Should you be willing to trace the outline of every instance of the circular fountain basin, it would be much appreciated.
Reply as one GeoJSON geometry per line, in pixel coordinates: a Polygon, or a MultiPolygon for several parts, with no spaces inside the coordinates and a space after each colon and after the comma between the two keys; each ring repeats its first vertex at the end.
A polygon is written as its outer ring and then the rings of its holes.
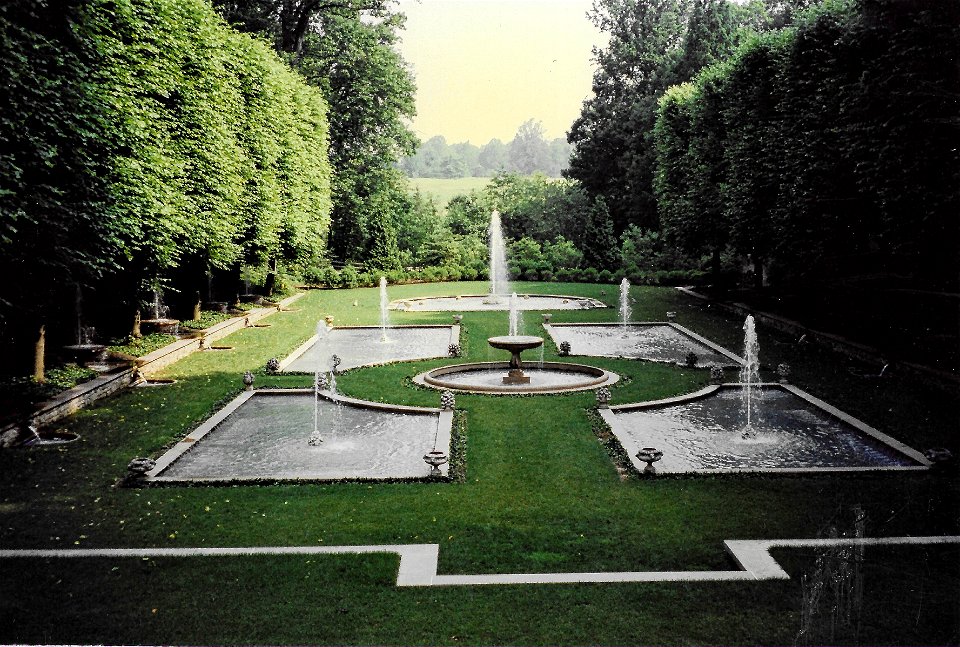
{"type": "Polygon", "coordinates": [[[570,363],[548,362],[524,366],[524,374],[530,377],[530,382],[525,384],[503,384],[503,377],[510,369],[509,362],[483,362],[453,365],[437,368],[419,375],[413,380],[419,384],[434,388],[469,393],[496,394],[515,394],[519,393],[546,394],[587,390],[612,385],[620,379],[618,375],[596,367],[570,363]]]}

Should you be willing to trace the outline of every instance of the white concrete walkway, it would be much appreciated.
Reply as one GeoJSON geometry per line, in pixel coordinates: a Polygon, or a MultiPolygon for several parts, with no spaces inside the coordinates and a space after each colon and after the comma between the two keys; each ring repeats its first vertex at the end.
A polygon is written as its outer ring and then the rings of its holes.
{"type": "Polygon", "coordinates": [[[400,562],[396,583],[397,587],[428,586],[466,586],[496,584],[619,583],[630,582],[758,581],[790,578],[788,574],[768,552],[774,548],[815,548],[846,545],[878,546],[952,544],[960,543],[960,536],[918,537],[746,540],[726,540],[724,546],[742,570],[722,571],[646,571],[636,572],[493,574],[471,575],[441,575],[437,573],[439,544],[376,545],[370,546],[203,548],[35,549],[0,549],[0,559],[19,558],[89,558],[243,556],[250,555],[303,555],[387,553],[400,555],[400,562]]]}

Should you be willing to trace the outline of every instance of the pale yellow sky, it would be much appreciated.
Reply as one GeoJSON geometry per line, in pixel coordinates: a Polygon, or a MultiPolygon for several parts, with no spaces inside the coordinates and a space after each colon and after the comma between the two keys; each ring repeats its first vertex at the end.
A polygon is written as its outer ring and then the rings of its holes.
{"type": "Polygon", "coordinates": [[[496,137],[508,143],[524,121],[531,118],[542,121],[547,139],[563,137],[580,112],[582,101],[591,95],[592,64],[591,47],[607,41],[585,17],[592,0],[398,0],[398,9],[407,15],[406,29],[402,33],[401,53],[414,72],[417,86],[417,114],[412,127],[422,140],[442,134],[450,144],[468,140],[479,146],[496,137]]]}

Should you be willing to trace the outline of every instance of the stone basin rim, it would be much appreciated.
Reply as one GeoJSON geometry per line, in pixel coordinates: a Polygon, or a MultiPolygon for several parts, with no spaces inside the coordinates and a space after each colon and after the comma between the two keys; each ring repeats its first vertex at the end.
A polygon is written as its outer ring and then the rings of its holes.
{"type": "Polygon", "coordinates": [[[430,388],[485,395],[538,394],[552,394],[574,392],[594,389],[603,386],[609,386],[619,381],[619,375],[597,367],[581,364],[558,362],[543,362],[541,366],[531,366],[526,369],[531,375],[542,369],[586,374],[583,383],[559,387],[528,385],[510,387],[483,385],[467,385],[444,381],[441,376],[474,371],[501,370],[506,371],[510,369],[510,362],[473,362],[439,367],[420,374],[414,378],[414,382],[430,388]]]}

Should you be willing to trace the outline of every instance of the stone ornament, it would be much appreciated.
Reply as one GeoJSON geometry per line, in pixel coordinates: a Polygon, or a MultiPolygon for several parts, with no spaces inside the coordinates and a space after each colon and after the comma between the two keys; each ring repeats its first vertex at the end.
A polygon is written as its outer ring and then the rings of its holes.
{"type": "Polygon", "coordinates": [[[460,357],[462,354],[462,349],[460,345],[455,343],[451,343],[448,347],[448,354],[452,357],[460,357]]]}
{"type": "Polygon", "coordinates": [[[776,371],[779,377],[779,381],[784,384],[788,382],[788,378],[791,373],[791,368],[789,364],[785,363],[780,363],[777,367],[776,371]]]}
{"type": "Polygon", "coordinates": [[[571,352],[571,345],[569,341],[562,341],[559,345],[558,351],[560,356],[569,356],[571,352]]]}
{"type": "Polygon", "coordinates": [[[442,451],[434,449],[423,456],[423,460],[431,467],[430,476],[433,477],[438,477],[443,475],[439,468],[448,461],[447,455],[442,451]]]}
{"type": "Polygon", "coordinates": [[[252,390],[254,381],[255,381],[255,377],[253,373],[249,371],[244,373],[242,380],[245,386],[246,390],[252,390]]]}
{"type": "Polygon", "coordinates": [[[598,404],[600,408],[609,408],[609,402],[611,401],[612,395],[610,389],[607,387],[602,387],[596,390],[596,399],[598,404]]]}
{"type": "Polygon", "coordinates": [[[652,464],[662,459],[663,453],[662,451],[651,447],[646,447],[637,452],[636,457],[647,464],[643,471],[644,474],[655,474],[656,470],[652,464]]]}
{"type": "Polygon", "coordinates": [[[144,457],[138,457],[131,460],[128,464],[127,469],[131,476],[137,478],[141,478],[148,472],[155,468],[157,462],[152,459],[144,457]]]}
{"type": "Polygon", "coordinates": [[[265,368],[268,373],[277,373],[280,369],[280,362],[278,358],[274,357],[269,359],[266,363],[265,368]]]}
{"type": "Polygon", "coordinates": [[[442,392],[440,396],[440,402],[442,410],[453,410],[456,404],[455,400],[455,396],[452,391],[447,390],[442,392]]]}
{"type": "Polygon", "coordinates": [[[710,366],[710,377],[711,383],[718,384],[722,383],[724,379],[724,370],[721,366],[717,365],[710,366]]]}

